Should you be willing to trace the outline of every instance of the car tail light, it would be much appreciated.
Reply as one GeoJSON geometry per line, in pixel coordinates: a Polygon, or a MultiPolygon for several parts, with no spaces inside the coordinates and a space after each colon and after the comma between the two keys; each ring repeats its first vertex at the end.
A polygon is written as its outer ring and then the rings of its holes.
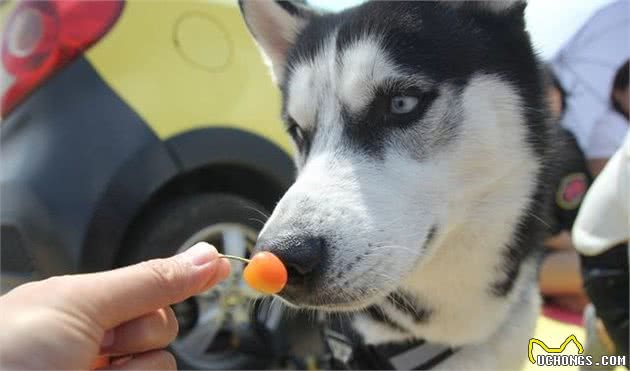
{"type": "Polygon", "coordinates": [[[45,0],[29,1],[20,2],[9,17],[2,35],[2,57],[3,73],[2,99],[0,105],[0,114],[3,118],[22,100],[47,78],[71,61],[106,34],[120,16],[124,1],[108,0],[45,0]]]}

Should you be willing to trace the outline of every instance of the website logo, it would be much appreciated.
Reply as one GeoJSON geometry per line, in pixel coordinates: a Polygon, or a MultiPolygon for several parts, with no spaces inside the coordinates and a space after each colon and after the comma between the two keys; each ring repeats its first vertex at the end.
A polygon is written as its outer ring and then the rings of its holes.
{"type": "Polygon", "coordinates": [[[541,340],[534,338],[530,338],[528,346],[528,357],[530,362],[539,366],[590,366],[594,365],[599,366],[627,366],[627,360],[625,356],[608,355],[602,356],[598,359],[594,359],[593,355],[588,355],[584,354],[584,347],[574,334],[570,334],[559,347],[550,347],[541,340]],[[570,343],[574,343],[577,348],[577,354],[562,354],[570,343]],[[545,353],[534,356],[533,350],[536,343],[545,353]]]}

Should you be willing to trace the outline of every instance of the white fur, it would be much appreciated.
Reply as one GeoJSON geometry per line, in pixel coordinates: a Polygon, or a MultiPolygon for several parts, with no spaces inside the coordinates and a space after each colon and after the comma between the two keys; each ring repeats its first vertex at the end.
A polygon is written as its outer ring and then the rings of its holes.
{"type": "Polygon", "coordinates": [[[306,64],[302,64],[293,71],[293,76],[291,84],[289,86],[289,92],[288,97],[292,98],[288,100],[287,109],[287,113],[297,121],[303,129],[310,129],[314,128],[317,108],[313,103],[313,97],[303,93],[315,90],[317,91],[321,89],[313,89],[313,85],[317,84],[317,80],[313,73],[313,67],[306,64]]]}
{"type": "Polygon", "coordinates": [[[381,46],[381,40],[372,37],[363,37],[356,40],[352,45],[345,49],[343,53],[341,73],[337,78],[339,82],[339,99],[349,107],[352,112],[359,112],[368,105],[374,96],[375,89],[382,86],[386,86],[393,80],[402,81],[411,86],[422,88],[428,86],[428,81],[425,77],[416,75],[410,76],[401,72],[381,46]]]}
{"type": "Polygon", "coordinates": [[[344,50],[340,69],[335,64],[335,38],[331,38],[326,44],[325,52],[312,63],[303,63],[294,68],[289,86],[288,103],[287,111],[303,128],[311,128],[314,124],[315,112],[321,108],[312,102],[322,102],[331,91],[338,91],[337,97],[338,103],[342,103],[349,107],[352,113],[361,112],[370,102],[374,96],[375,89],[388,84],[391,80],[403,81],[410,85],[422,88],[428,86],[428,79],[417,75],[411,76],[403,74],[390,59],[380,46],[380,41],[377,39],[369,38],[358,38],[356,42],[344,50]]]}
{"type": "Polygon", "coordinates": [[[380,52],[379,41],[368,38],[357,40],[354,44],[344,51],[342,68],[341,70],[339,96],[340,100],[348,105],[351,111],[358,112],[364,108],[372,100],[374,89],[383,84],[386,79],[396,77],[398,74],[393,63],[387,57],[385,53],[380,52]]]}

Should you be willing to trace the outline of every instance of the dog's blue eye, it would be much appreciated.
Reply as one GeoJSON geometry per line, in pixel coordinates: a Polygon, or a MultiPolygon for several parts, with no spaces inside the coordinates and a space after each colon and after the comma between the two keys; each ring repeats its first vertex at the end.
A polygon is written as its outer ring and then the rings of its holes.
{"type": "Polygon", "coordinates": [[[419,102],[419,98],[412,96],[396,96],[391,98],[390,105],[390,111],[395,114],[404,114],[409,113],[414,110],[417,106],[419,102]]]}

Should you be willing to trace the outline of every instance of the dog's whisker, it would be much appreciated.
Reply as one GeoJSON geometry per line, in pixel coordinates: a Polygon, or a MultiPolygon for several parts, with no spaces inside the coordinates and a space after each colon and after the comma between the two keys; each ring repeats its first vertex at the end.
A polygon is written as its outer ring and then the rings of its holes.
{"type": "Polygon", "coordinates": [[[268,215],[262,211],[254,207],[250,206],[243,206],[247,209],[253,210],[261,215],[262,215],[265,220],[265,221],[269,219],[270,215],[268,215]]]}
{"type": "Polygon", "coordinates": [[[259,219],[255,218],[248,218],[248,220],[253,221],[255,221],[261,224],[261,226],[264,226],[265,222],[259,219]]]}
{"type": "Polygon", "coordinates": [[[414,249],[406,246],[398,245],[375,245],[377,246],[373,246],[373,250],[377,250],[382,249],[380,250],[391,249],[403,250],[413,252],[417,252],[417,249],[414,249]]]}
{"type": "Polygon", "coordinates": [[[536,219],[540,222],[545,226],[550,229],[552,229],[552,227],[543,219],[537,215],[530,211],[528,214],[536,219]]]}

